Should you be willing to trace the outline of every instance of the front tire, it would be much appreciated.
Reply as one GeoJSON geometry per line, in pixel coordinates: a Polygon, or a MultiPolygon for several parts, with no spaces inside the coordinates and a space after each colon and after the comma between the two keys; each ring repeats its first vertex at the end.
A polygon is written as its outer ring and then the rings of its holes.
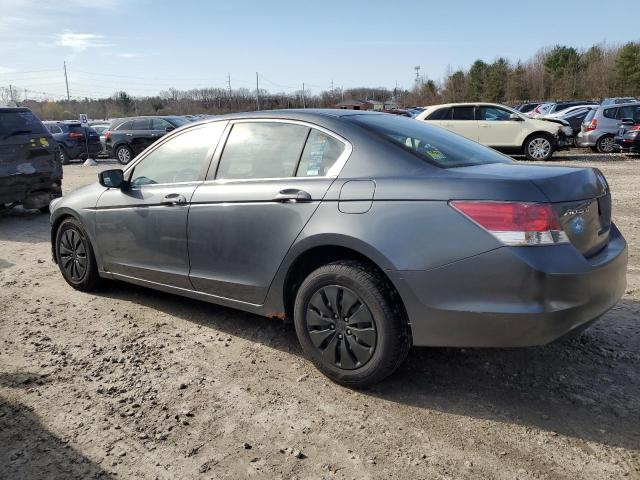
{"type": "Polygon", "coordinates": [[[600,137],[596,143],[596,149],[598,153],[613,153],[615,143],[614,136],[610,135],[605,135],[600,137]]]}
{"type": "Polygon", "coordinates": [[[365,387],[377,383],[394,372],[405,359],[411,345],[409,329],[404,312],[394,291],[382,274],[367,264],[356,261],[339,261],[321,267],[311,273],[303,282],[297,292],[294,309],[294,322],[297,336],[304,352],[319,370],[336,383],[355,388],[365,387]]]}
{"type": "Polygon", "coordinates": [[[129,146],[125,145],[120,145],[115,149],[114,154],[118,162],[123,165],[127,165],[134,157],[134,152],[129,146]]]}
{"type": "Polygon", "coordinates": [[[56,261],[66,282],[74,288],[81,291],[93,291],[99,286],[100,280],[93,250],[87,234],[81,224],[76,219],[68,218],[61,223],[56,233],[55,246],[56,261]]]}
{"type": "Polygon", "coordinates": [[[526,140],[523,148],[526,156],[529,160],[544,161],[549,160],[553,154],[554,151],[553,144],[549,136],[540,134],[541,135],[534,135],[526,140]]]}

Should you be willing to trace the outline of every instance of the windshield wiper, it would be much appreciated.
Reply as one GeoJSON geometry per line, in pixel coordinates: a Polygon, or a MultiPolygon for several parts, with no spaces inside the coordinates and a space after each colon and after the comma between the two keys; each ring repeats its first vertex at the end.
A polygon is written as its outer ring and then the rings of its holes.
{"type": "Polygon", "coordinates": [[[3,139],[6,139],[13,136],[23,134],[29,134],[34,132],[31,130],[17,130],[12,132],[11,132],[3,137],[3,139]]]}

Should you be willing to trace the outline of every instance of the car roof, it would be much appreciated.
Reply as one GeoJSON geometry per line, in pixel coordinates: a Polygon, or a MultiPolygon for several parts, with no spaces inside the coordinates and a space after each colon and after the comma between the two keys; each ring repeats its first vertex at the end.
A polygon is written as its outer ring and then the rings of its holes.
{"type": "Polygon", "coordinates": [[[474,106],[488,106],[504,108],[508,108],[512,109],[513,108],[503,104],[488,102],[480,102],[470,102],[450,103],[434,105],[429,106],[424,108],[423,112],[428,114],[432,112],[436,109],[443,108],[455,107],[474,106]]]}
{"type": "Polygon", "coordinates": [[[274,119],[305,120],[336,118],[358,115],[390,115],[386,113],[361,110],[333,109],[276,109],[274,110],[265,110],[233,113],[220,115],[190,124],[191,125],[213,122],[221,120],[274,118],[274,119]]]}
{"type": "Polygon", "coordinates": [[[30,112],[32,111],[28,108],[22,107],[0,107],[0,113],[17,113],[30,112]]]}

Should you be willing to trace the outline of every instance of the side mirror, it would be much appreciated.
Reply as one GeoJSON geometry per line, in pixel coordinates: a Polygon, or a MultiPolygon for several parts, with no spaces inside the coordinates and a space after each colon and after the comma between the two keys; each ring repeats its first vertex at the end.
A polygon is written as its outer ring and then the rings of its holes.
{"type": "Polygon", "coordinates": [[[123,170],[119,169],[111,169],[102,171],[98,174],[99,184],[107,188],[121,188],[125,185],[124,174],[123,170]]]}
{"type": "Polygon", "coordinates": [[[509,119],[515,121],[521,121],[523,120],[521,116],[516,113],[512,113],[509,115],[509,119]]]}
{"type": "Polygon", "coordinates": [[[172,131],[176,128],[174,127],[166,127],[165,129],[165,133],[166,131],[167,133],[172,131]]]}

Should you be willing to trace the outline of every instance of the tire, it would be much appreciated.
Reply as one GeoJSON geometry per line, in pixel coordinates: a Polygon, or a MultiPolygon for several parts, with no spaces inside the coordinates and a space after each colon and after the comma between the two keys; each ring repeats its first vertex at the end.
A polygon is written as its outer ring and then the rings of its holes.
{"type": "Polygon", "coordinates": [[[75,289],[82,291],[93,291],[99,286],[100,280],[93,250],[87,234],[81,224],[75,218],[69,218],[62,221],[56,232],[55,241],[55,255],[57,263],[66,282],[75,289]]]}
{"type": "Polygon", "coordinates": [[[58,152],[58,156],[62,165],[68,165],[70,162],[69,154],[68,153],[64,147],[60,146],[58,152]]]}
{"type": "Polygon", "coordinates": [[[119,145],[114,151],[114,155],[118,162],[123,165],[127,165],[134,157],[134,153],[132,149],[127,145],[119,145]]]}
{"type": "Polygon", "coordinates": [[[404,361],[411,345],[409,326],[397,295],[382,274],[366,264],[358,261],[338,261],[321,267],[312,272],[302,283],[297,293],[294,308],[294,323],[297,336],[305,354],[321,372],[335,382],[348,387],[361,388],[375,384],[394,372],[404,361]]]}
{"type": "Polygon", "coordinates": [[[613,145],[615,144],[614,136],[610,135],[604,135],[600,137],[596,143],[596,149],[598,153],[613,153],[614,151],[613,145]]]}
{"type": "Polygon", "coordinates": [[[553,142],[548,135],[540,134],[534,134],[526,140],[523,146],[524,153],[529,160],[545,161],[550,159],[554,152],[553,142]]]}

